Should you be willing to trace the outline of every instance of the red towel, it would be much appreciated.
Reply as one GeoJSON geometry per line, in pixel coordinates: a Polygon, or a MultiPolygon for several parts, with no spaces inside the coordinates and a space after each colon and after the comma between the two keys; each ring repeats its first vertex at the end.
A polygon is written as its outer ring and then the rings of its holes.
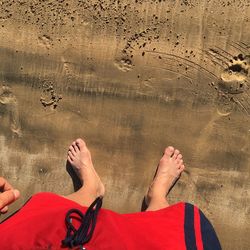
{"type": "MultiPolygon", "coordinates": [[[[212,226],[201,211],[196,207],[188,203],[178,203],[169,207],[156,211],[132,213],[133,214],[119,214],[106,209],[101,209],[98,214],[97,221],[93,236],[89,242],[84,247],[88,250],[110,249],[119,250],[159,250],[175,250],[179,249],[194,250],[214,250],[221,249],[217,236],[212,226]]],[[[0,249],[17,250],[42,249],[64,249],[61,244],[66,235],[65,215],[70,209],[75,208],[85,213],[87,208],[83,207],[72,201],[52,193],[38,193],[31,198],[16,214],[0,224],[0,249]]],[[[75,220],[74,222],[75,227],[79,226],[75,220]]]]}

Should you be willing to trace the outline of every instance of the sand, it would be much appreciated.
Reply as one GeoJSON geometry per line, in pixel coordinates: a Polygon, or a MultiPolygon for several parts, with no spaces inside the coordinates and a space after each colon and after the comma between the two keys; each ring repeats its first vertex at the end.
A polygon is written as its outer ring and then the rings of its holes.
{"type": "Polygon", "coordinates": [[[174,203],[183,200],[191,202],[199,206],[212,221],[222,243],[223,249],[249,249],[250,239],[247,233],[250,229],[250,186],[249,181],[250,159],[250,80],[250,1],[197,1],[193,0],[171,1],[158,0],[112,1],[99,0],[81,1],[24,1],[4,1],[0,2],[0,173],[19,188],[23,195],[16,206],[23,204],[29,196],[36,192],[45,191],[67,194],[73,190],[70,179],[65,170],[66,150],[73,139],[80,137],[85,139],[92,153],[95,165],[105,184],[107,192],[104,206],[119,212],[139,211],[142,199],[153,176],[157,162],[166,146],[171,145],[178,147],[183,153],[186,163],[186,171],[170,195],[170,201],[174,203]]]}

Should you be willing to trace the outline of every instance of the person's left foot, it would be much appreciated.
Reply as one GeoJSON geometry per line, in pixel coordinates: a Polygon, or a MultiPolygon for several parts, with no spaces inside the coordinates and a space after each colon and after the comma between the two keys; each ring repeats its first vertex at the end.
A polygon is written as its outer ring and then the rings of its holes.
{"type": "Polygon", "coordinates": [[[104,186],[99,177],[93,165],[90,152],[87,147],[85,142],[81,139],[78,139],[73,142],[69,148],[68,152],[68,156],[67,159],[71,165],[81,181],[84,185],[84,189],[95,198],[99,197],[100,196],[104,196],[105,190],[104,186]]]}
{"type": "Polygon", "coordinates": [[[154,179],[150,186],[145,200],[149,208],[148,210],[157,210],[168,206],[168,203],[166,197],[172,187],[180,176],[185,167],[183,163],[182,155],[180,154],[179,150],[175,149],[171,146],[170,146],[165,149],[164,154],[159,163],[157,169],[154,179]]]}

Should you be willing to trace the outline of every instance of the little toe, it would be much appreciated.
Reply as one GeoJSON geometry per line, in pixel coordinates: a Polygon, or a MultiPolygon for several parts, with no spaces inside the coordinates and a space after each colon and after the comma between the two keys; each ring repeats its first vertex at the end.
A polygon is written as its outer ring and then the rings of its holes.
{"type": "Polygon", "coordinates": [[[180,168],[183,164],[183,160],[181,158],[178,163],[179,167],[180,168]]]}
{"type": "Polygon", "coordinates": [[[171,157],[172,156],[174,152],[174,148],[172,146],[169,146],[165,149],[164,153],[166,156],[171,157]]]}
{"type": "Polygon", "coordinates": [[[180,167],[180,171],[183,172],[185,168],[185,167],[183,163],[180,167]]]}
{"type": "Polygon", "coordinates": [[[67,159],[70,164],[73,165],[73,161],[68,155],[67,159]]]}
{"type": "Polygon", "coordinates": [[[72,162],[73,162],[74,156],[71,151],[68,151],[68,159],[69,157],[72,162]]]}

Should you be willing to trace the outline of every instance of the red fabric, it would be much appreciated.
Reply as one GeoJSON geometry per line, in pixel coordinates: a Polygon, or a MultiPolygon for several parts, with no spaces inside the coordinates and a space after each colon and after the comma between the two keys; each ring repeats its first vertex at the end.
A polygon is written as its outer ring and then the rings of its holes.
{"type": "Polygon", "coordinates": [[[196,207],[194,207],[194,224],[195,234],[197,250],[203,250],[203,245],[201,231],[200,216],[199,209],[196,207]]]}
{"type": "MultiPolygon", "coordinates": [[[[165,250],[163,249],[173,250],[186,249],[185,245],[184,228],[184,210],[185,203],[178,203],[167,208],[152,212],[141,212],[129,214],[119,214],[109,210],[101,209],[98,215],[96,227],[92,238],[89,243],[84,246],[89,250],[109,249],[121,250],[125,249],[134,250],[143,249],[158,250],[156,249],[165,250]]],[[[40,193],[33,196],[29,202],[16,214],[1,224],[0,225],[0,233],[1,237],[0,244],[0,249],[16,250],[43,249],[66,249],[61,247],[61,242],[66,236],[65,216],[68,210],[74,208],[78,209],[85,213],[87,208],[81,206],[76,203],[52,193],[40,193]]]]}

